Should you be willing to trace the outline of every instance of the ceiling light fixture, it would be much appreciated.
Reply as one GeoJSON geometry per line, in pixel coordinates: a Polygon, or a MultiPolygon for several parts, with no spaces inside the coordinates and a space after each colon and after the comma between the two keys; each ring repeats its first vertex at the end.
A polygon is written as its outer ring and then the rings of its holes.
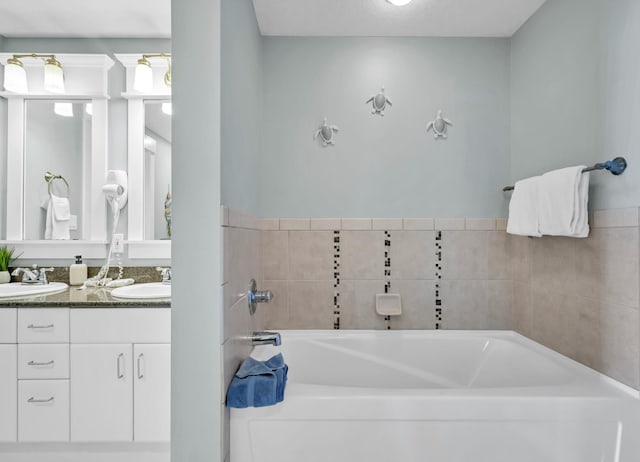
{"type": "Polygon", "coordinates": [[[28,89],[26,72],[21,59],[25,58],[42,59],[44,62],[44,89],[52,93],[61,94],[65,92],[64,75],[61,63],[56,58],[53,54],[15,54],[6,62],[4,73],[4,85],[6,90],[17,93],[27,93],[28,89]]]}
{"type": "Polygon", "coordinates": [[[150,60],[154,58],[166,59],[168,64],[168,68],[164,76],[164,83],[167,87],[171,87],[171,54],[159,53],[161,54],[143,54],[141,58],[138,60],[134,76],[134,89],[141,93],[150,93],[153,89],[153,72],[150,60]]]}
{"type": "Polygon", "coordinates": [[[390,3],[396,6],[404,6],[410,3],[413,0],[386,0],[390,3]]]}

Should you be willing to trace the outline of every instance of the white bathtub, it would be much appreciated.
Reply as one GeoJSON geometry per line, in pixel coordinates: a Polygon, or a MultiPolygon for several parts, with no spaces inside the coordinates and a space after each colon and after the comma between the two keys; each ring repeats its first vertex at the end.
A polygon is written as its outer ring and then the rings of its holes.
{"type": "Polygon", "coordinates": [[[636,391],[512,332],[396,331],[282,331],[282,351],[289,368],[289,377],[284,402],[270,408],[231,409],[231,462],[574,462],[640,462],[640,402],[636,391]]]}

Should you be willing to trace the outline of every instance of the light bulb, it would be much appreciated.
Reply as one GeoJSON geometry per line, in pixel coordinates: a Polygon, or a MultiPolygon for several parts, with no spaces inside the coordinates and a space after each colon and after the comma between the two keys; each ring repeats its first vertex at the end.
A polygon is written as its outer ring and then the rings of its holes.
{"type": "Polygon", "coordinates": [[[18,93],[26,93],[28,92],[26,72],[22,64],[18,59],[10,58],[5,66],[4,73],[4,86],[7,91],[18,93]]]}
{"type": "Polygon", "coordinates": [[[144,58],[139,59],[137,65],[135,69],[134,80],[134,89],[141,93],[147,93],[153,90],[153,74],[150,62],[144,58]]]}
{"type": "Polygon", "coordinates": [[[171,116],[172,114],[172,103],[162,103],[161,108],[161,109],[163,113],[171,116]]]}
{"type": "Polygon", "coordinates": [[[404,6],[410,3],[413,0],[386,0],[390,3],[396,6],[404,6]]]}
{"type": "Polygon", "coordinates": [[[46,60],[44,67],[44,89],[52,93],[61,94],[65,92],[65,88],[63,71],[60,63],[54,58],[50,58],[46,60]]]}
{"type": "Polygon", "coordinates": [[[54,105],[54,110],[55,114],[65,117],[73,117],[73,107],[72,103],[66,102],[55,102],[54,105]]]}

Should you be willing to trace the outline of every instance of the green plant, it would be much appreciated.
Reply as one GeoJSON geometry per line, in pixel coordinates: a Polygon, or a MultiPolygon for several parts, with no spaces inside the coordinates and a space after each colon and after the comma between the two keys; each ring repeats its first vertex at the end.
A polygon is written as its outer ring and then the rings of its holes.
{"type": "Polygon", "coordinates": [[[5,245],[0,247],[0,271],[7,271],[12,261],[14,261],[19,256],[14,257],[15,248],[10,249],[5,245]]]}

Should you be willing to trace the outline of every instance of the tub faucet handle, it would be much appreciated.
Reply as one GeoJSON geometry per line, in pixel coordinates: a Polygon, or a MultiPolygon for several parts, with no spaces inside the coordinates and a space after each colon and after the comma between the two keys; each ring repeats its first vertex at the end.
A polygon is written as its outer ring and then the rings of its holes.
{"type": "Polygon", "coordinates": [[[251,279],[247,296],[248,303],[251,315],[253,315],[257,308],[257,303],[270,303],[273,298],[273,293],[269,290],[257,291],[257,284],[255,280],[251,279]]]}

